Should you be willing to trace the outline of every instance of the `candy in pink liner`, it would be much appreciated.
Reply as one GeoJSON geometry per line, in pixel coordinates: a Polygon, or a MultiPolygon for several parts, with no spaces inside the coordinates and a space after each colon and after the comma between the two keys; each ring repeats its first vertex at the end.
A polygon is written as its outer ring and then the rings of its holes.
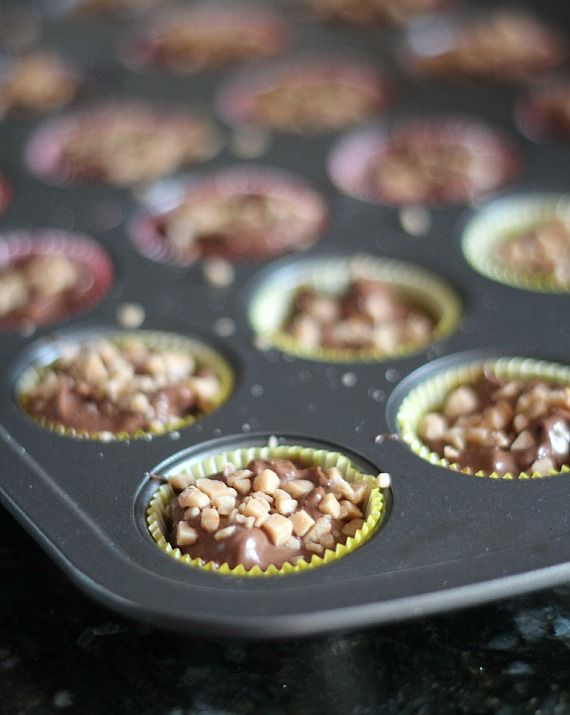
{"type": "Polygon", "coordinates": [[[328,163],[329,174],[334,183],[345,193],[364,200],[397,206],[406,205],[425,205],[434,206],[471,201],[486,196],[512,180],[519,172],[518,154],[502,135],[480,122],[456,117],[433,117],[428,119],[414,120],[393,126],[390,130],[375,127],[353,132],[340,139],[332,151],[328,163]]]}
{"type": "Polygon", "coordinates": [[[66,185],[89,182],[107,183],[118,186],[130,186],[162,178],[173,173],[183,166],[208,159],[220,148],[215,131],[209,121],[187,111],[157,108],[140,103],[109,103],[66,115],[43,124],[32,136],[26,148],[25,160],[31,172],[48,183],[66,185]]]}
{"type": "MultiPolygon", "coordinates": [[[[30,265],[30,258],[64,257],[70,262],[62,267],[67,271],[72,266],[76,273],[75,282],[59,292],[52,292],[53,284],[49,271],[59,268],[46,263],[36,267],[36,275],[25,288],[29,290],[28,304],[19,305],[0,317],[0,332],[17,329],[21,327],[39,326],[63,321],[82,313],[97,304],[110,290],[114,277],[113,265],[105,251],[93,240],[83,235],[48,229],[31,231],[15,231],[0,235],[0,283],[7,270],[25,264],[30,265]],[[35,284],[43,277],[37,272],[42,272],[49,290],[44,292],[35,284]]],[[[16,285],[11,282],[12,289],[21,292],[22,286],[18,280],[16,285]]],[[[10,286],[5,285],[3,290],[9,290],[10,286]]]]}
{"type": "Polygon", "coordinates": [[[301,58],[287,62],[269,64],[261,69],[242,72],[222,87],[216,102],[219,114],[227,123],[235,125],[253,125],[277,131],[312,134],[337,130],[361,122],[382,111],[391,100],[393,92],[389,83],[377,69],[367,63],[335,57],[318,56],[301,58]],[[280,100],[284,109],[280,116],[276,109],[280,100]],[[322,93],[327,90],[327,84],[331,93],[329,97],[322,93]],[[292,111],[287,116],[287,99],[292,111]],[[271,114],[267,115],[267,107],[271,107],[271,114]]]}
{"type": "Polygon", "coordinates": [[[154,17],[146,27],[133,36],[121,53],[127,64],[137,69],[155,69],[183,74],[190,74],[205,70],[217,69],[227,65],[262,57],[267,57],[280,53],[290,44],[291,30],[281,17],[269,9],[259,6],[229,4],[218,1],[214,3],[198,5],[166,11],[154,17]]]}
{"type": "Polygon", "coordinates": [[[188,265],[205,258],[218,257],[234,262],[263,259],[294,250],[305,249],[318,240],[324,228],[327,217],[327,207],[321,196],[301,178],[284,171],[258,166],[248,165],[244,167],[237,166],[203,175],[197,175],[157,185],[150,193],[149,206],[136,216],[130,226],[131,239],[142,254],[154,260],[188,265]]]}

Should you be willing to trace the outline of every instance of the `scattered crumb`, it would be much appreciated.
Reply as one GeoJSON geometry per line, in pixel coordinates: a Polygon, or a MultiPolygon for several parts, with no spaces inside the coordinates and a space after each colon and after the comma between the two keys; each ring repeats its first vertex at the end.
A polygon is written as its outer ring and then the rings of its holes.
{"type": "Polygon", "coordinates": [[[206,280],[212,287],[223,288],[230,286],[233,282],[235,277],[235,270],[231,263],[224,259],[220,258],[212,258],[204,261],[203,266],[203,274],[206,280]]]}
{"type": "Polygon", "coordinates": [[[226,317],[222,317],[217,320],[214,325],[214,332],[221,337],[228,337],[236,333],[236,325],[234,320],[230,318],[226,317]]]}
{"type": "Polygon", "coordinates": [[[132,328],[132,329],[140,327],[143,323],[145,319],[145,310],[139,303],[124,303],[119,306],[116,314],[117,320],[122,327],[127,328],[132,328]]]}
{"type": "Polygon", "coordinates": [[[399,218],[401,226],[409,235],[417,237],[427,234],[431,227],[432,220],[429,211],[425,208],[421,206],[405,206],[399,210],[399,218]]]}

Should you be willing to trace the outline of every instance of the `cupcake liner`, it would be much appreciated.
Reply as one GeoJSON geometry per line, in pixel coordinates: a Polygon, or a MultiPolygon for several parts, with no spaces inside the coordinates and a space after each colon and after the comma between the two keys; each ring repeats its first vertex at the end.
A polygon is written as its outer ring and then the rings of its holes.
{"type": "Polygon", "coordinates": [[[495,165],[501,167],[501,173],[494,185],[483,191],[478,191],[463,182],[454,195],[447,200],[425,199],[417,203],[430,206],[438,206],[465,202],[488,195],[514,179],[521,169],[518,154],[502,134],[482,123],[459,117],[433,117],[420,120],[413,120],[394,125],[388,130],[378,127],[372,127],[351,132],[341,138],[333,148],[328,161],[328,170],[330,178],[342,192],[362,200],[396,206],[410,204],[408,200],[400,200],[392,196],[383,195],[372,183],[370,176],[375,164],[392,145],[399,145],[407,140],[424,142],[428,145],[449,143],[462,145],[476,155],[484,153],[493,157],[495,165]]]}
{"type": "MultiPolygon", "coordinates": [[[[415,454],[432,464],[474,476],[498,479],[519,479],[540,478],[545,475],[523,472],[517,475],[510,474],[500,475],[495,472],[488,474],[480,470],[474,474],[467,469],[463,469],[433,451],[419,438],[418,429],[420,421],[425,414],[439,409],[448,393],[458,386],[471,384],[479,378],[485,369],[492,369],[496,374],[507,378],[527,380],[540,379],[555,383],[570,383],[570,367],[550,362],[518,357],[505,357],[496,359],[478,360],[448,370],[444,370],[422,382],[408,393],[399,407],[396,418],[401,437],[415,454]]],[[[551,470],[547,476],[570,472],[570,467],[564,466],[559,470],[551,470]]]]}
{"type": "Polygon", "coordinates": [[[515,238],[523,232],[534,228],[551,219],[562,219],[570,225],[570,195],[550,195],[544,194],[502,199],[493,202],[484,208],[467,224],[463,235],[462,244],[465,257],[472,267],[481,274],[495,281],[523,289],[548,293],[564,293],[570,291],[570,284],[563,285],[551,278],[534,277],[522,274],[503,264],[497,256],[497,250],[501,244],[515,238]]]}
{"type": "Polygon", "coordinates": [[[259,288],[250,305],[250,321],[258,336],[282,351],[302,358],[325,362],[373,362],[391,360],[424,350],[431,344],[448,336],[456,329],[461,318],[462,308],[459,298],[439,277],[414,265],[394,260],[363,255],[354,257],[317,258],[304,261],[295,267],[287,267],[270,275],[259,288]],[[294,294],[299,288],[306,287],[333,293],[341,293],[353,278],[366,278],[385,282],[393,286],[399,293],[426,308],[436,321],[432,340],[422,347],[402,348],[398,352],[386,354],[377,349],[305,348],[293,337],[285,333],[282,328],[290,312],[294,294]]]}
{"type": "MultiPolygon", "coordinates": [[[[214,196],[229,196],[249,193],[281,196],[293,199],[297,202],[313,209],[313,239],[304,244],[303,248],[312,245],[320,238],[327,220],[328,209],[323,198],[303,179],[285,171],[248,164],[203,174],[158,183],[147,195],[147,208],[135,216],[129,227],[129,234],[136,248],[146,257],[157,261],[188,265],[194,262],[175,250],[163,235],[161,229],[168,212],[185,202],[190,201],[198,203],[214,196]]],[[[270,250],[263,248],[257,253],[250,252],[243,256],[227,254],[222,257],[233,261],[262,259],[292,250],[294,246],[285,246],[270,250]]]]}
{"type": "MultiPolygon", "coordinates": [[[[100,104],[90,108],[66,114],[42,124],[32,135],[25,149],[25,162],[30,172],[47,183],[60,186],[70,186],[86,183],[106,183],[104,179],[92,177],[80,167],[66,164],[62,157],[62,143],[65,136],[80,127],[82,122],[92,125],[97,121],[103,123],[110,121],[116,116],[123,114],[129,114],[145,123],[151,117],[159,131],[191,122],[198,126],[202,125],[207,136],[202,147],[202,152],[195,162],[204,161],[212,157],[220,149],[215,130],[209,121],[191,112],[172,109],[154,108],[148,104],[126,103],[100,104]]],[[[150,183],[145,180],[138,183],[150,183]]]]}
{"type": "Polygon", "coordinates": [[[220,574],[238,576],[268,576],[298,573],[330,563],[350,553],[370,539],[379,527],[385,517],[385,499],[375,477],[361,474],[351,463],[347,457],[339,453],[298,446],[282,445],[273,447],[270,442],[267,446],[239,449],[188,463],[182,470],[178,467],[171,468],[165,476],[171,473],[187,473],[199,477],[205,477],[221,470],[226,462],[231,462],[239,468],[244,468],[251,459],[276,459],[281,458],[295,460],[314,466],[320,465],[324,468],[337,467],[345,479],[350,482],[362,478],[368,479],[373,486],[368,499],[364,524],[354,537],[349,537],[344,545],[338,544],[334,550],[327,549],[323,556],[313,555],[309,562],[303,558],[297,560],[295,564],[287,563],[280,567],[270,565],[265,571],[256,565],[248,570],[241,565],[232,568],[226,563],[219,565],[213,561],[205,562],[199,558],[192,559],[189,554],[184,554],[168,542],[168,529],[165,509],[175,493],[171,486],[167,484],[160,487],[153,496],[147,510],[147,525],[153,539],[164,553],[184,564],[220,574]]]}
{"type": "Polygon", "coordinates": [[[49,353],[49,360],[38,360],[25,370],[18,379],[16,385],[16,397],[21,409],[44,428],[63,436],[96,441],[124,441],[161,435],[190,425],[219,408],[228,398],[233,388],[234,381],[233,372],[228,362],[215,350],[199,340],[189,337],[155,331],[140,330],[136,331],[109,331],[83,333],[79,336],[67,336],[58,340],[49,353]],[[210,368],[215,372],[221,383],[220,391],[208,413],[186,416],[164,425],[159,429],[138,430],[132,433],[89,432],[66,427],[58,423],[54,423],[30,413],[27,408],[26,393],[39,381],[46,370],[50,369],[66,348],[78,342],[85,343],[99,337],[105,337],[118,344],[133,338],[140,338],[148,345],[156,348],[186,350],[194,356],[198,365],[210,368]]]}
{"type": "MultiPolygon", "coordinates": [[[[203,65],[190,68],[172,66],[171,62],[163,62],[155,56],[157,42],[163,37],[163,31],[170,23],[179,19],[182,24],[192,22],[193,27],[206,35],[219,29],[229,29],[237,35],[244,33],[258,37],[264,48],[260,55],[254,55],[253,59],[277,54],[285,49],[291,38],[291,30],[279,15],[260,5],[241,5],[237,8],[233,3],[217,0],[213,3],[198,4],[188,8],[181,7],[164,11],[152,19],[146,28],[136,34],[127,45],[122,53],[127,64],[137,69],[158,71],[179,74],[193,74],[197,72],[220,69],[222,65],[217,63],[210,67],[207,62],[203,65]]],[[[248,58],[239,61],[247,62],[248,58]]]]}
{"type": "MultiPolygon", "coordinates": [[[[255,101],[258,96],[288,81],[301,82],[308,85],[332,79],[339,83],[356,86],[371,97],[375,102],[377,111],[382,110],[391,98],[392,90],[389,84],[376,68],[366,63],[348,59],[342,59],[337,56],[309,56],[270,65],[263,68],[241,73],[222,86],[216,100],[216,105],[219,113],[226,123],[233,125],[241,125],[256,124],[253,114],[255,107],[255,101]]],[[[268,126],[268,130],[281,131],[268,126]]]]}
{"type": "MultiPolygon", "coordinates": [[[[0,272],[23,259],[39,255],[64,255],[89,275],[89,282],[72,308],[66,309],[64,314],[53,320],[48,320],[47,324],[66,320],[88,310],[101,301],[111,288],[114,280],[114,268],[111,260],[102,247],[85,235],[55,230],[36,230],[31,232],[25,231],[16,231],[0,235],[0,272]]],[[[15,329],[29,322],[4,318],[0,318],[0,332],[15,329]]],[[[45,325],[45,321],[33,323],[36,325],[45,325]]]]}

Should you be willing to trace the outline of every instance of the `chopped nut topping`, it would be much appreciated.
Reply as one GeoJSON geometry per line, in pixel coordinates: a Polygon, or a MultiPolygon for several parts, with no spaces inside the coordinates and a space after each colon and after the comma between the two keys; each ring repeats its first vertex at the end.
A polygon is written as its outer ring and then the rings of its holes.
{"type": "Polygon", "coordinates": [[[236,490],[228,486],[223,481],[212,479],[202,478],[196,480],[196,487],[211,498],[216,498],[225,496],[236,497],[236,490]]]}
{"type": "Polygon", "coordinates": [[[339,129],[358,123],[375,112],[384,101],[383,93],[378,84],[365,86],[350,83],[343,74],[343,68],[339,66],[336,73],[329,71],[320,76],[308,66],[303,72],[297,66],[289,73],[285,72],[275,78],[269,87],[255,93],[252,102],[251,119],[254,124],[263,128],[289,132],[316,133],[339,129]]]}
{"type": "Polygon", "coordinates": [[[383,353],[393,353],[403,347],[414,349],[429,343],[432,339],[434,322],[428,312],[386,282],[371,279],[359,278],[352,281],[341,294],[335,294],[308,287],[300,288],[294,298],[292,308],[283,329],[305,348],[321,347],[335,349],[368,350],[378,350],[383,353]]]}
{"type": "Polygon", "coordinates": [[[465,386],[461,386],[452,391],[447,398],[444,409],[445,416],[449,420],[453,420],[464,415],[470,414],[476,410],[478,406],[478,398],[476,393],[470,388],[465,386]]]}
{"type": "Polygon", "coordinates": [[[189,192],[174,208],[159,215],[159,231],[176,258],[186,264],[204,258],[204,270],[207,280],[216,287],[226,287],[233,279],[234,270],[229,262],[245,258],[257,258],[309,246],[318,237],[323,215],[323,207],[320,200],[306,189],[306,196],[292,196],[286,190],[273,189],[274,179],[268,174],[264,188],[254,192],[246,185],[247,174],[239,175],[221,172],[215,175],[216,181],[213,189],[195,193],[189,192]],[[224,189],[225,184],[235,184],[234,190],[224,189]]]}
{"type": "Polygon", "coordinates": [[[228,526],[216,532],[214,536],[215,540],[222,540],[227,538],[231,536],[236,533],[237,527],[235,526],[228,526]]]}
{"type": "Polygon", "coordinates": [[[256,476],[253,482],[253,489],[256,491],[261,491],[267,494],[272,494],[279,488],[280,482],[279,476],[274,471],[269,469],[265,469],[260,474],[256,476]]]}
{"type": "Polygon", "coordinates": [[[79,76],[66,67],[62,60],[50,53],[38,51],[24,56],[8,65],[0,83],[0,112],[14,111],[45,112],[59,108],[69,103],[76,97],[81,84],[79,76]]]}
{"type": "Polygon", "coordinates": [[[26,321],[35,325],[39,325],[61,318],[74,311],[92,285],[93,277],[88,268],[74,261],[62,254],[38,253],[16,260],[0,270],[0,319],[18,323],[26,321]]]}
{"type": "Polygon", "coordinates": [[[283,47],[285,37],[279,19],[266,13],[242,17],[241,12],[234,13],[230,6],[219,12],[214,5],[204,9],[199,7],[179,9],[157,16],[140,39],[145,48],[144,61],[170,71],[189,74],[209,69],[216,69],[245,60],[273,55],[283,47]]]}
{"type": "Polygon", "coordinates": [[[523,11],[502,9],[468,23],[456,31],[449,42],[445,42],[441,52],[434,52],[416,57],[414,64],[420,72],[431,75],[450,78],[498,81],[520,81],[529,79],[553,68],[563,60],[564,52],[557,36],[553,31],[523,11]]]}
{"type": "Polygon", "coordinates": [[[312,528],[316,521],[304,510],[300,510],[290,516],[290,520],[293,526],[293,530],[296,536],[302,537],[306,535],[308,531],[312,528]]]}
{"type": "Polygon", "coordinates": [[[329,533],[331,530],[331,522],[329,518],[325,517],[322,517],[317,520],[315,524],[306,535],[307,540],[310,541],[320,542],[322,536],[329,533]]]}
{"type": "Polygon", "coordinates": [[[226,495],[216,496],[212,499],[212,506],[218,510],[219,514],[225,516],[230,514],[234,509],[236,505],[236,501],[235,497],[226,495]]]}
{"type": "Polygon", "coordinates": [[[516,235],[508,238],[499,245],[497,252],[497,257],[502,264],[510,269],[520,276],[541,279],[549,279],[559,286],[567,286],[570,282],[570,223],[566,220],[554,218],[522,231],[516,235]]]}
{"type": "Polygon", "coordinates": [[[333,494],[327,494],[319,504],[319,509],[322,513],[327,514],[331,516],[336,519],[340,517],[341,508],[339,503],[333,494]]]}
{"type": "Polygon", "coordinates": [[[116,186],[126,186],[157,179],[171,174],[184,164],[197,162],[207,158],[216,150],[216,139],[208,122],[184,115],[164,114],[141,105],[140,107],[120,106],[103,108],[76,115],[73,125],[59,138],[60,169],[69,173],[73,177],[99,180],[116,186]]]}
{"type": "MultiPolygon", "coordinates": [[[[190,486],[183,491],[178,497],[179,504],[184,507],[191,507],[204,508],[210,504],[210,497],[205,493],[196,487],[194,486],[190,486]]],[[[172,482],[171,485],[175,488],[172,482]]]]}
{"type": "Polygon", "coordinates": [[[176,531],[176,541],[179,546],[183,546],[195,544],[198,539],[198,535],[197,531],[185,522],[183,520],[177,524],[176,531]]]}
{"type": "Polygon", "coordinates": [[[360,25],[369,25],[373,23],[383,24],[388,23],[402,23],[419,14],[427,13],[438,8],[439,0],[304,0],[316,13],[325,18],[360,25]]]}
{"type": "Polygon", "coordinates": [[[430,413],[420,422],[419,435],[431,449],[462,469],[472,472],[476,472],[518,475],[523,472],[535,471],[542,474],[570,463],[570,390],[565,386],[537,379],[515,380],[506,379],[486,369],[471,386],[461,386],[451,391],[443,406],[446,419],[438,412],[430,413]],[[438,430],[432,430],[434,422],[434,418],[439,418],[438,430]]]}
{"type": "Polygon", "coordinates": [[[342,529],[343,534],[352,537],[362,528],[364,522],[361,518],[356,518],[347,523],[342,529]]]}
{"type": "Polygon", "coordinates": [[[202,511],[201,518],[201,527],[206,531],[210,533],[214,532],[217,530],[220,523],[220,514],[216,509],[212,508],[207,508],[202,511]]]}
{"type": "Polygon", "coordinates": [[[178,547],[195,558],[228,564],[232,567],[239,563],[248,568],[257,565],[266,568],[270,563],[279,566],[286,562],[294,563],[300,558],[309,558],[346,541],[347,535],[342,529],[349,524],[363,523],[364,502],[373,486],[377,486],[377,480],[363,479],[348,483],[338,469],[300,464],[284,459],[254,459],[243,469],[225,467],[218,473],[199,479],[187,486],[184,479],[170,483],[186,487],[169,504],[167,513],[172,525],[172,543],[176,544],[177,524],[184,521],[199,534],[196,543],[178,547]],[[241,494],[236,488],[242,481],[257,491],[241,494]],[[348,494],[351,499],[342,498],[339,489],[348,494]],[[261,491],[260,487],[271,490],[271,494],[261,491]],[[296,496],[291,496],[291,485],[296,496]],[[223,551],[219,542],[224,542],[223,551]]]}
{"type": "MultiPolygon", "coordinates": [[[[94,433],[108,431],[114,434],[122,432],[133,433],[139,430],[162,430],[188,416],[207,411],[193,385],[196,369],[202,374],[210,372],[204,368],[197,368],[193,356],[182,350],[166,350],[149,346],[141,339],[132,337],[116,343],[106,339],[99,339],[75,345],[69,353],[65,353],[46,371],[41,373],[36,385],[29,390],[24,397],[25,407],[32,415],[78,430],[94,433]]],[[[216,385],[219,394],[220,379],[212,373],[208,378],[216,385]]]]}
{"type": "Polygon", "coordinates": [[[292,537],[293,524],[285,517],[279,514],[272,514],[263,522],[263,528],[267,533],[275,546],[282,546],[292,537]]]}
{"type": "Polygon", "coordinates": [[[287,482],[282,485],[283,490],[289,493],[295,499],[303,497],[310,493],[315,488],[315,484],[309,480],[301,480],[292,480],[287,482]]]}

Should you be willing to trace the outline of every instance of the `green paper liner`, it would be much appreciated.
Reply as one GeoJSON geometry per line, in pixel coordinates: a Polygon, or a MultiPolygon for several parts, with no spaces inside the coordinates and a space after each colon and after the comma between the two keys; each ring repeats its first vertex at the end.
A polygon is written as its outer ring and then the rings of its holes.
{"type": "Polygon", "coordinates": [[[143,331],[116,331],[85,334],[75,340],[72,336],[61,341],[61,353],[68,346],[77,342],[82,343],[89,342],[98,338],[106,338],[119,345],[133,338],[141,339],[146,345],[156,348],[183,350],[190,352],[195,359],[198,367],[207,367],[213,370],[219,379],[221,384],[219,394],[215,399],[210,410],[183,417],[157,428],[132,432],[90,432],[82,430],[76,430],[38,416],[29,411],[27,407],[26,393],[39,382],[45,372],[54,366],[59,358],[46,363],[35,364],[26,369],[18,380],[16,387],[17,400],[22,410],[43,427],[61,436],[107,442],[149,438],[186,427],[220,407],[228,398],[232,390],[234,381],[233,372],[227,361],[216,351],[197,339],[156,331],[143,331]]]}
{"type": "Polygon", "coordinates": [[[526,275],[511,268],[501,261],[497,254],[498,249],[503,243],[518,237],[521,233],[531,230],[552,219],[560,219],[570,224],[570,195],[531,195],[507,199],[502,199],[492,202],[472,219],[465,228],[462,241],[465,258],[476,271],[495,281],[526,290],[549,293],[561,293],[570,292],[570,283],[564,284],[546,276],[538,276],[526,275]]]}
{"type": "Polygon", "coordinates": [[[559,470],[550,470],[547,475],[523,472],[516,474],[499,475],[495,472],[488,474],[483,471],[473,472],[468,469],[463,469],[431,450],[421,439],[418,433],[418,427],[421,420],[427,413],[440,410],[445,399],[449,392],[459,386],[473,384],[482,374],[485,369],[490,369],[498,375],[503,377],[528,381],[534,379],[539,379],[558,384],[570,384],[570,367],[550,362],[518,357],[506,357],[497,359],[479,360],[443,371],[423,382],[409,392],[400,405],[397,415],[397,423],[402,438],[416,455],[433,464],[474,476],[498,479],[526,479],[552,476],[570,471],[570,466],[563,465],[559,470]]]}
{"type": "MultiPolygon", "coordinates": [[[[256,565],[248,570],[241,565],[232,568],[227,563],[221,564],[196,558],[181,553],[180,549],[171,545],[167,539],[169,530],[165,509],[176,493],[169,484],[165,484],[154,493],[147,510],[147,523],[150,534],[161,550],[169,556],[186,565],[225,575],[258,577],[298,573],[330,563],[350,553],[370,539],[383,521],[385,513],[385,500],[381,490],[377,486],[373,487],[369,495],[365,513],[365,522],[360,530],[344,544],[338,544],[334,549],[327,549],[322,556],[315,554],[308,560],[301,558],[294,563],[286,563],[279,567],[271,565],[265,570],[256,565]]],[[[173,466],[164,477],[173,474],[192,474],[198,479],[221,471],[225,463],[230,462],[239,468],[244,468],[253,459],[288,459],[312,466],[337,467],[345,479],[350,482],[364,478],[377,485],[376,477],[364,475],[355,468],[347,457],[337,452],[290,445],[272,446],[270,442],[267,446],[244,448],[226,452],[191,463],[182,468],[173,466]]]]}
{"type": "Polygon", "coordinates": [[[388,360],[419,352],[451,334],[458,326],[462,313],[462,305],[456,293],[433,273],[410,264],[395,260],[362,255],[352,257],[338,258],[321,258],[304,261],[293,271],[282,271],[266,280],[256,294],[250,307],[250,322],[261,339],[282,351],[302,358],[325,362],[341,363],[356,362],[374,362],[388,360]],[[400,295],[426,309],[435,322],[432,338],[423,345],[405,346],[394,352],[384,352],[376,348],[363,349],[318,347],[314,348],[303,347],[294,337],[281,330],[290,312],[295,292],[299,289],[307,287],[332,293],[341,293],[354,278],[366,278],[383,281],[395,288],[400,295]]]}

